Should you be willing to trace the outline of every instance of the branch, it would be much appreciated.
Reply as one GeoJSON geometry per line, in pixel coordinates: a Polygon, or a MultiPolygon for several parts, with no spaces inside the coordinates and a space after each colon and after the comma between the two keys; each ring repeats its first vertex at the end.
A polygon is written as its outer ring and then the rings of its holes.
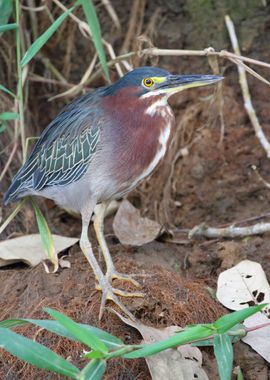
{"type": "MultiPolygon", "coordinates": [[[[242,65],[237,64],[238,71],[239,75],[239,80],[242,91],[244,101],[244,105],[249,117],[255,131],[256,135],[260,142],[266,153],[268,158],[270,158],[270,145],[263,131],[255,112],[251,99],[245,69],[242,65]]],[[[228,30],[233,48],[236,54],[240,55],[240,50],[234,26],[232,21],[228,15],[226,15],[225,18],[226,25],[228,30]]],[[[235,60],[238,61],[238,59],[235,60]]]]}
{"type": "Polygon", "coordinates": [[[260,234],[270,231],[270,223],[258,223],[251,226],[243,227],[236,227],[234,224],[227,227],[221,228],[210,227],[204,223],[203,223],[190,230],[188,235],[190,239],[196,236],[202,236],[210,238],[237,237],[242,237],[260,234]]]}

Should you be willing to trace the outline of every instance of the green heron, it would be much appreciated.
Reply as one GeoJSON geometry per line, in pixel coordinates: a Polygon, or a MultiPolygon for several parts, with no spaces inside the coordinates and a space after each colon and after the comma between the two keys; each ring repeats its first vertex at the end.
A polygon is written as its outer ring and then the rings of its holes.
{"type": "Polygon", "coordinates": [[[107,300],[111,300],[130,316],[130,313],[117,296],[144,296],[138,292],[130,293],[114,288],[112,282],[116,278],[129,281],[138,286],[138,282],[131,276],[116,271],[103,234],[104,217],[107,207],[111,200],[120,198],[132,190],[147,176],[151,173],[164,156],[175,126],[174,114],[167,102],[170,96],[188,88],[208,85],[220,81],[223,77],[211,75],[172,75],[163,69],[151,67],[142,67],[129,72],[115,83],[86,94],[76,99],[66,106],[42,133],[26,162],[15,176],[4,198],[6,204],[28,195],[37,195],[52,199],[63,208],[79,212],[82,218],[82,227],[80,246],[92,268],[98,282],[97,289],[102,291],[100,319],[107,300]],[[106,263],[106,274],[103,273],[94,255],[88,236],[88,228],[96,204],[101,204],[94,220],[94,229],[106,263]]]}

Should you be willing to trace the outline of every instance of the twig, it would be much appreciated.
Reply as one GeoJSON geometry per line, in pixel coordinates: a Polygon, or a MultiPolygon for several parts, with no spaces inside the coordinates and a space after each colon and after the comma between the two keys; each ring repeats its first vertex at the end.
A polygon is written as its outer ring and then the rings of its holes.
{"type": "Polygon", "coordinates": [[[0,182],[2,181],[12,161],[18,147],[18,144],[17,137],[14,142],[14,144],[12,150],[4,167],[1,173],[0,178],[0,182]]]}
{"type": "MultiPolygon", "coordinates": [[[[82,21],[76,16],[72,13],[70,13],[69,16],[71,18],[77,23],[81,31],[83,31],[87,33],[83,33],[85,37],[86,36],[88,35],[91,39],[92,37],[91,32],[89,27],[87,23],[83,21],[82,21]]],[[[102,38],[102,41],[106,48],[111,58],[113,59],[117,58],[114,51],[112,45],[102,38]]],[[[66,12],[68,9],[58,0],[53,0],[54,3],[60,8],[66,12]]],[[[124,75],[119,64],[117,63],[116,62],[115,66],[118,73],[120,77],[124,75]]]]}
{"type": "MultiPolygon", "coordinates": [[[[21,59],[21,45],[20,32],[20,28],[19,26],[16,31],[16,53],[17,69],[18,81],[17,92],[17,96],[18,102],[16,102],[18,106],[18,109],[20,117],[20,129],[21,139],[22,149],[23,161],[24,163],[26,159],[25,142],[25,135],[24,120],[23,97],[23,89],[22,72],[21,63],[20,65],[21,59]]],[[[20,5],[19,0],[16,0],[16,23],[20,26],[20,5]]]]}
{"type": "Polygon", "coordinates": [[[41,54],[41,53],[37,55],[37,58],[44,64],[45,68],[51,72],[59,81],[63,83],[67,83],[67,81],[66,79],[55,66],[51,63],[50,59],[49,59],[41,54]]]}
{"type": "Polygon", "coordinates": [[[131,7],[129,23],[128,27],[122,47],[120,51],[124,53],[128,51],[130,46],[131,41],[134,36],[136,28],[138,11],[139,11],[140,1],[141,0],[134,0],[131,7]]]}
{"type": "Polygon", "coordinates": [[[121,28],[121,25],[117,14],[115,10],[111,4],[110,0],[102,0],[102,3],[106,9],[111,18],[115,25],[118,30],[122,29],[121,28]]]}
{"type": "Polygon", "coordinates": [[[163,56],[207,56],[211,55],[216,56],[223,58],[232,58],[237,59],[251,63],[257,65],[265,67],[270,68],[270,64],[265,62],[253,59],[243,56],[239,54],[235,54],[227,51],[226,50],[216,51],[211,47],[209,47],[203,50],[195,50],[173,49],[160,49],[155,47],[153,48],[142,49],[141,53],[142,55],[163,56]]]}
{"type": "Polygon", "coordinates": [[[234,224],[227,227],[221,228],[210,227],[204,223],[196,226],[189,231],[188,235],[190,239],[196,236],[201,236],[209,238],[220,238],[229,237],[233,238],[238,237],[242,237],[260,234],[270,231],[270,223],[258,223],[251,226],[241,227],[236,227],[234,224]]]}
{"type": "Polygon", "coordinates": [[[247,71],[252,75],[263,82],[268,85],[270,85],[270,82],[263,77],[254,70],[241,61],[237,59],[231,58],[229,58],[229,60],[237,65],[240,65],[247,71]]]}
{"type": "Polygon", "coordinates": [[[52,84],[59,85],[59,86],[72,88],[76,85],[74,84],[61,82],[57,80],[46,78],[40,76],[36,74],[31,74],[28,79],[30,81],[34,82],[38,82],[52,84]]]}
{"type": "Polygon", "coordinates": [[[0,235],[3,232],[8,225],[14,218],[16,216],[23,206],[27,199],[28,198],[25,198],[21,200],[16,207],[5,221],[0,227],[0,235]]]}
{"type": "Polygon", "coordinates": [[[64,96],[68,96],[75,95],[82,89],[84,85],[87,81],[94,69],[96,63],[97,57],[96,53],[88,68],[82,78],[79,84],[75,85],[71,88],[64,92],[56,95],[48,99],[51,101],[57,98],[59,98],[64,96]]]}
{"type": "MultiPolygon", "coordinates": [[[[255,131],[256,136],[264,149],[266,153],[268,158],[270,158],[270,145],[263,131],[256,114],[251,100],[245,69],[241,65],[237,65],[239,76],[239,80],[242,91],[244,101],[244,105],[249,117],[255,131]]],[[[228,15],[226,15],[225,18],[226,25],[228,30],[233,48],[236,54],[240,55],[240,50],[234,26],[232,21],[228,15]]]]}
{"type": "Polygon", "coordinates": [[[257,176],[260,181],[266,186],[266,188],[270,189],[270,183],[265,180],[258,171],[257,167],[255,166],[257,165],[252,165],[251,167],[257,176]]]}

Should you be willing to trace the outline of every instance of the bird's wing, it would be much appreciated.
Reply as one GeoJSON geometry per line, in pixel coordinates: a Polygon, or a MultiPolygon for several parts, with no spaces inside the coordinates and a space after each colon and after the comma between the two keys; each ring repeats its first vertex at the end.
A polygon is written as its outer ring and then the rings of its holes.
{"type": "Polygon", "coordinates": [[[63,110],[51,123],[43,132],[33,149],[33,151],[24,165],[16,175],[5,197],[5,201],[15,200],[20,197],[20,194],[33,190],[38,191],[50,186],[56,185],[60,186],[69,184],[78,180],[85,174],[90,163],[97,149],[100,136],[100,130],[101,116],[96,110],[96,102],[91,100],[91,94],[88,94],[67,105],[63,110]]]}

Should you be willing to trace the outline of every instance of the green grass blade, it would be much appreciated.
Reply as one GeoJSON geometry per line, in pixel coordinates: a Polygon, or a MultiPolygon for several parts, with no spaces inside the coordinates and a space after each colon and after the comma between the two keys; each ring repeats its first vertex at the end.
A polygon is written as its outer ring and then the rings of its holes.
{"type": "Polygon", "coordinates": [[[92,0],[81,0],[81,2],[88,24],[92,34],[92,38],[103,70],[107,79],[109,83],[110,81],[108,69],[106,58],[102,42],[101,32],[100,30],[100,26],[92,0]]]}
{"type": "Polygon", "coordinates": [[[218,368],[220,380],[231,380],[232,373],[233,359],[233,349],[231,340],[228,334],[223,334],[221,335],[216,335],[214,338],[214,351],[218,366],[218,368]]]}
{"type": "Polygon", "coordinates": [[[10,24],[0,25],[0,33],[2,33],[8,31],[13,30],[18,28],[18,25],[15,23],[10,24]]]}
{"type": "Polygon", "coordinates": [[[80,373],[79,377],[77,378],[80,380],[98,380],[102,379],[106,369],[106,362],[102,360],[97,359],[93,359],[90,363],[86,365],[80,373]]]}
{"type": "Polygon", "coordinates": [[[7,93],[14,98],[16,98],[16,95],[11,91],[2,85],[0,85],[0,90],[7,93]]]}
{"type": "Polygon", "coordinates": [[[1,26],[8,23],[9,18],[11,15],[13,7],[13,0],[0,0],[0,24],[1,26]]]}
{"type": "Polygon", "coordinates": [[[19,335],[8,329],[0,328],[0,347],[19,358],[37,367],[58,373],[69,377],[70,378],[77,379],[77,376],[80,371],[73,365],[46,347],[40,344],[29,339],[19,335]]]}
{"type": "Polygon", "coordinates": [[[33,58],[49,39],[56,31],[62,23],[67,16],[73,11],[75,7],[74,6],[71,8],[56,19],[52,25],[40,36],[39,36],[29,48],[26,52],[23,58],[22,57],[21,65],[24,66],[29,63],[32,58],[33,58]]]}
{"type": "Polygon", "coordinates": [[[31,201],[33,205],[36,217],[38,227],[42,243],[45,251],[50,261],[56,266],[58,261],[57,254],[56,256],[52,235],[45,218],[42,213],[36,202],[31,198],[31,201]]]}
{"type": "MultiPolygon", "coordinates": [[[[27,323],[31,323],[43,328],[47,329],[49,331],[72,340],[78,341],[78,339],[68,330],[58,322],[53,320],[46,320],[24,319],[8,319],[6,320],[0,321],[0,327],[11,328],[27,323]]],[[[125,344],[118,338],[98,328],[84,324],[78,324],[79,325],[86,329],[97,337],[105,344],[107,348],[113,350],[118,349],[125,344]]]]}
{"type": "Polygon", "coordinates": [[[99,351],[104,354],[108,353],[108,349],[106,346],[98,337],[83,326],[78,324],[70,318],[59,312],[55,310],[48,308],[44,308],[45,311],[56,320],[70,332],[76,339],[89,347],[94,350],[99,351]]]}
{"type": "Polygon", "coordinates": [[[210,325],[206,326],[202,325],[199,325],[190,327],[183,331],[176,334],[169,338],[152,344],[144,345],[143,348],[137,350],[130,353],[124,355],[123,357],[131,359],[135,358],[146,357],[157,353],[167,349],[172,348],[191,342],[191,341],[209,337],[213,334],[213,330],[209,327],[210,325]]]}
{"type": "Polygon", "coordinates": [[[4,121],[11,120],[19,120],[20,117],[18,113],[10,112],[4,112],[0,114],[0,120],[6,120],[4,121]]]}
{"type": "Polygon", "coordinates": [[[235,325],[240,323],[247,318],[256,313],[262,310],[267,304],[261,304],[259,305],[250,307],[228,314],[225,315],[220,318],[213,324],[216,329],[217,329],[217,333],[220,334],[224,333],[231,329],[235,325]]]}

